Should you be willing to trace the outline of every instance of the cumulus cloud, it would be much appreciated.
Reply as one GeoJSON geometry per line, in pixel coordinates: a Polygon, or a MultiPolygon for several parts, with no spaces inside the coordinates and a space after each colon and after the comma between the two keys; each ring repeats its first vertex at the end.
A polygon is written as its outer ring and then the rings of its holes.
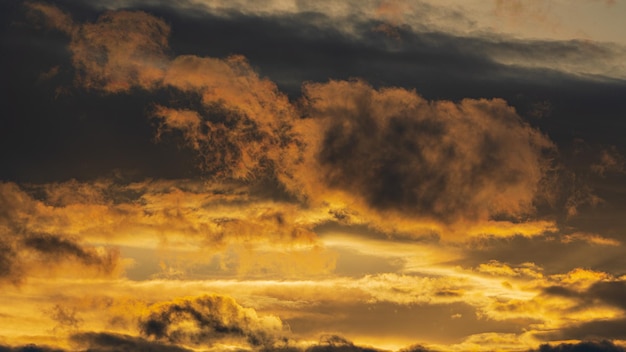
{"type": "Polygon", "coordinates": [[[323,170],[323,178],[330,187],[341,187],[363,196],[369,205],[381,209],[396,209],[415,215],[447,220],[462,218],[483,219],[500,214],[512,216],[523,214],[531,210],[533,201],[546,167],[543,151],[553,146],[546,137],[523,122],[511,107],[501,100],[464,100],[458,104],[446,101],[429,102],[411,91],[396,88],[376,89],[360,81],[346,82],[332,81],[326,84],[309,84],[304,87],[309,115],[319,120],[324,127],[319,148],[318,158],[323,170]]]}
{"type": "Polygon", "coordinates": [[[150,307],[150,313],[144,318],[140,320],[140,329],[145,336],[153,337],[159,340],[201,346],[210,346],[218,341],[226,339],[243,339],[253,346],[272,346],[276,341],[287,329],[279,318],[274,316],[260,316],[252,309],[242,307],[230,297],[214,295],[207,295],[201,297],[182,299],[176,301],[158,304],[150,307]]]}

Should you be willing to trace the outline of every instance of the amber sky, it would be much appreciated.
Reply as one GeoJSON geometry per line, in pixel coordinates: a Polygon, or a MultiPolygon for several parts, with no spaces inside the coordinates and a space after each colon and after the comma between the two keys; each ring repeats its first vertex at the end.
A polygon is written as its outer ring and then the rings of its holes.
{"type": "Polygon", "coordinates": [[[357,351],[626,351],[626,20],[626,0],[315,0],[177,0],[27,1],[3,0],[0,11],[0,351],[282,351],[286,352],[357,351]]]}

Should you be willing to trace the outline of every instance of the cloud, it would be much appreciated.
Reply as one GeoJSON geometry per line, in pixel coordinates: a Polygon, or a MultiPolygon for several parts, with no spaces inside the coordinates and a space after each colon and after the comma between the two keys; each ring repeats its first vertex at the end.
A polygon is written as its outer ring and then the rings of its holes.
{"type": "Polygon", "coordinates": [[[306,349],[306,352],[377,352],[380,350],[371,348],[357,346],[350,341],[340,336],[336,335],[327,335],[321,337],[320,341],[317,345],[311,346],[306,349]]]}
{"type": "Polygon", "coordinates": [[[23,241],[23,246],[28,249],[31,249],[47,257],[52,260],[60,260],[67,257],[74,258],[79,262],[87,266],[93,265],[101,267],[107,272],[112,271],[117,263],[115,262],[117,259],[114,252],[110,252],[110,256],[102,256],[93,249],[86,249],[74,242],[65,238],[59,236],[47,234],[33,234],[25,237],[23,241]]]}
{"type": "MultiPolygon", "coordinates": [[[[290,172],[282,169],[298,158],[298,142],[294,138],[289,121],[294,117],[293,110],[287,99],[270,80],[260,78],[243,57],[233,56],[226,59],[204,58],[191,55],[183,55],[170,60],[166,54],[170,29],[164,21],[144,12],[115,11],[105,13],[94,23],[81,24],[69,32],[71,38],[70,49],[77,82],[81,86],[110,93],[127,92],[132,88],[154,89],[159,88],[174,88],[189,94],[196,94],[200,97],[201,105],[200,111],[167,107],[157,105],[153,115],[162,121],[156,138],[162,133],[175,129],[183,131],[191,147],[199,153],[203,160],[202,167],[211,173],[236,178],[252,178],[255,174],[264,170],[278,168],[276,173],[280,178],[290,172]]],[[[48,6],[28,5],[34,10],[39,10],[46,16],[57,19],[61,10],[48,6]]],[[[52,26],[60,30],[60,20],[50,21],[52,26]]],[[[68,27],[71,18],[67,17],[68,27]]]]}
{"type": "MultiPolygon", "coordinates": [[[[623,298],[623,294],[626,288],[626,284],[623,278],[615,278],[606,274],[576,269],[564,276],[554,276],[558,280],[556,285],[545,287],[544,292],[548,295],[566,298],[575,303],[569,310],[571,315],[576,314],[585,319],[569,321],[560,330],[542,332],[537,334],[538,337],[553,340],[625,339],[626,335],[622,332],[626,326],[626,321],[623,317],[623,312],[626,308],[623,298]],[[606,314],[597,314],[604,310],[606,314]]],[[[585,347],[564,346],[562,351],[571,351],[585,350],[585,347]]],[[[609,348],[604,345],[597,347],[599,351],[604,351],[600,347],[609,348]]]]}
{"type": "Polygon", "coordinates": [[[326,209],[306,208],[297,203],[268,199],[253,188],[241,183],[215,183],[187,180],[116,183],[109,178],[86,182],[73,181],[36,185],[18,185],[11,183],[0,184],[0,202],[4,207],[0,214],[0,235],[3,239],[0,266],[3,278],[16,283],[27,277],[56,270],[60,274],[104,276],[116,276],[131,265],[129,259],[120,257],[119,246],[146,248],[162,262],[163,273],[157,271],[150,274],[164,274],[174,269],[184,275],[189,271],[218,262],[216,270],[246,276],[272,276],[281,273],[287,277],[328,273],[335,268],[336,255],[324,249],[313,229],[318,224],[331,218],[326,209]],[[65,268],[77,263],[76,268],[65,268]]]}
{"type": "Polygon", "coordinates": [[[260,77],[243,57],[234,56],[224,59],[184,55],[169,59],[164,56],[169,28],[163,21],[144,12],[107,12],[94,23],[83,24],[72,36],[71,50],[79,84],[106,92],[123,92],[135,87],[155,92],[161,89],[173,89],[189,97],[195,103],[178,106],[175,101],[155,105],[153,114],[160,123],[156,138],[167,132],[180,131],[190,147],[200,155],[203,168],[211,175],[245,180],[275,178],[289,192],[300,199],[313,204],[353,204],[353,212],[370,215],[381,210],[420,220],[448,224],[483,221],[498,217],[515,218],[531,214],[550,161],[547,156],[555,147],[546,136],[526,123],[502,100],[427,101],[412,91],[400,88],[375,88],[359,80],[304,84],[302,100],[294,104],[268,79],[260,77]],[[102,54],[94,55],[93,42],[87,36],[94,37],[102,54]]]}
{"type": "Polygon", "coordinates": [[[119,11],[106,13],[100,16],[97,22],[84,24],[77,28],[72,34],[69,47],[72,53],[72,60],[78,83],[88,88],[99,89],[113,93],[127,90],[134,86],[150,87],[156,85],[163,77],[163,70],[167,60],[166,55],[169,27],[163,20],[142,12],[119,11]]]}
{"type": "Polygon", "coordinates": [[[560,340],[573,339],[578,340],[613,339],[626,340],[626,319],[622,318],[623,319],[609,319],[597,320],[583,323],[562,329],[559,331],[552,334],[546,334],[545,336],[551,339],[562,339],[560,340]]]}
{"type": "Polygon", "coordinates": [[[362,196],[370,206],[383,210],[399,210],[417,216],[425,216],[444,221],[486,219],[499,215],[515,216],[529,212],[547,166],[547,161],[542,153],[554,147],[547,138],[523,122],[511,107],[501,100],[464,100],[457,104],[446,101],[429,102],[411,91],[398,88],[375,89],[361,81],[332,81],[325,84],[309,84],[304,86],[308,115],[320,121],[323,128],[319,143],[318,161],[322,168],[322,177],[329,186],[341,188],[362,196]]]}
{"type": "Polygon", "coordinates": [[[275,84],[258,76],[243,57],[235,56],[225,59],[203,58],[189,55],[176,57],[168,68],[163,84],[179,89],[190,94],[199,94],[201,104],[198,110],[178,109],[158,106],[154,114],[162,123],[159,133],[175,130],[183,132],[191,147],[199,153],[203,161],[201,166],[212,174],[244,179],[275,175],[283,182],[287,182],[291,167],[299,158],[300,141],[293,131],[294,109],[289,103],[286,96],[278,91],[275,84]]]}
{"type": "Polygon", "coordinates": [[[75,308],[71,308],[65,307],[57,303],[50,312],[51,318],[57,322],[57,328],[65,328],[76,329],[84,322],[81,318],[77,316],[77,312],[75,308]]]}
{"type": "MultiPolygon", "coordinates": [[[[0,268],[12,278],[38,276],[27,289],[40,300],[69,300],[91,290],[104,297],[141,296],[146,301],[128,306],[134,312],[147,309],[140,322],[141,337],[103,332],[97,337],[83,337],[87,349],[148,348],[147,343],[212,349],[235,342],[249,348],[283,348],[286,322],[297,322],[305,334],[315,328],[358,336],[359,331],[371,331],[373,336],[406,337],[418,333],[448,342],[475,334],[465,342],[485,348],[505,341],[510,347],[520,343],[522,329],[550,331],[575,327],[584,322],[619,322],[623,308],[618,304],[620,285],[605,285],[616,278],[589,263],[589,259],[607,262],[608,253],[620,252],[620,245],[590,231],[557,237],[556,222],[534,212],[541,199],[554,145],[539,129],[528,125],[510,104],[500,99],[431,100],[410,89],[381,86],[356,79],[304,83],[301,97],[288,97],[257,63],[238,55],[221,58],[194,56],[182,46],[168,49],[169,23],[142,12],[108,12],[93,22],[77,22],[46,6],[32,7],[50,17],[49,24],[68,35],[77,91],[104,104],[141,100],[148,108],[133,111],[148,114],[161,141],[179,138],[198,155],[209,181],[104,179],[43,184],[5,184],[6,200],[0,208],[1,247],[0,268]],[[373,258],[393,265],[373,264],[374,270],[353,271],[352,277],[342,277],[317,230],[324,226],[351,229],[359,238],[375,237],[394,246],[370,248],[371,253],[354,259],[355,266],[373,258]],[[465,244],[445,242],[453,236],[505,236],[510,256],[487,253],[476,265],[454,267],[447,259],[467,254],[465,244]],[[97,276],[88,269],[107,271],[120,263],[113,249],[100,247],[100,243],[123,247],[121,252],[163,268],[161,274],[149,267],[130,279],[83,280],[97,276]],[[239,303],[282,316],[258,327],[254,321],[266,319],[222,296],[207,296],[168,301],[171,297],[208,292],[232,293],[239,303]],[[561,263],[558,269],[533,262],[534,251],[561,263]],[[56,281],[47,275],[49,266],[63,275],[66,267],[79,274],[56,281]],[[538,238],[532,242],[538,252],[515,246],[523,236],[538,238]],[[571,250],[585,246],[605,255],[595,257],[571,250]],[[440,256],[413,244],[425,244],[448,254],[440,256]],[[611,245],[598,249],[589,243],[611,245]]],[[[445,62],[468,77],[485,73],[471,69],[487,62],[487,71],[500,67],[478,49],[503,43],[413,33],[403,26],[397,30],[410,44],[396,43],[400,60],[410,83],[415,71],[429,70],[428,61],[445,62]],[[472,66],[445,50],[468,40],[461,52],[477,49],[472,66]],[[419,46],[421,39],[449,48],[428,56],[432,46],[419,46]]],[[[98,323],[119,333],[136,323],[121,303],[92,304],[85,299],[74,306],[57,305],[45,316],[70,329],[98,323]]],[[[341,49],[356,55],[368,47],[377,59],[392,55],[383,45],[388,38],[377,37],[346,47],[337,44],[348,38],[319,40],[341,48],[336,60],[342,60],[341,49]]],[[[333,338],[318,345],[318,349],[367,350],[342,338],[333,338]]],[[[10,301],[27,302],[10,286],[10,301]]],[[[513,43],[515,53],[536,43],[513,43]]],[[[279,55],[271,45],[260,45],[274,58],[279,55]]],[[[374,58],[360,69],[371,69],[379,63],[374,58]]],[[[213,43],[208,35],[205,51],[212,54],[213,43]]],[[[306,38],[331,34],[323,28],[306,38]]],[[[463,81],[450,90],[464,91],[463,81]]],[[[242,19],[233,14],[235,25],[242,19]]]]}
{"type": "Polygon", "coordinates": [[[625,163],[624,158],[618,151],[616,147],[612,145],[612,147],[602,150],[599,161],[591,165],[591,170],[601,176],[604,177],[606,173],[624,173],[625,169],[624,168],[625,163]]]}
{"type": "Polygon", "coordinates": [[[604,340],[599,341],[584,341],[577,343],[564,343],[556,345],[549,344],[545,344],[541,345],[538,349],[532,350],[532,352],[622,352],[626,350],[624,348],[614,344],[612,341],[604,340]]]}
{"type": "Polygon", "coordinates": [[[500,276],[508,276],[515,277],[524,276],[532,278],[543,278],[542,268],[538,266],[533,263],[523,263],[518,267],[512,267],[506,264],[499,262],[495,260],[492,260],[487,263],[480,264],[477,268],[477,271],[483,273],[500,276]]]}
{"type": "Polygon", "coordinates": [[[70,337],[71,342],[89,351],[98,352],[126,352],[143,351],[166,352],[188,352],[192,350],[177,346],[156,341],[152,341],[139,337],[121,334],[102,332],[85,332],[75,334],[70,337]]]}
{"type": "Polygon", "coordinates": [[[37,223],[44,224],[55,221],[48,216],[50,209],[32,198],[15,184],[11,183],[0,183],[0,219],[0,237],[2,241],[0,257],[0,280],[5,280],[17,284],[21,283],[25,278],[31,275],[53,274],[57,269],[67,274],[82,275],[81,271],[94,276],[108,276],[118,274],[122,268],[118,252],[112,248],[96,247],[82,243],[71,234],[53,231],[41,231],[37,227],[37,223]],[[78,265],[79,269],[72,269],[72,265],[78,265]]]}
{"type": "Polygon", "coordinates": [[[421,345],[414,345],[409,347],[401,349],[399,352],[425,352],[432,351],[434,352],[434,350],[427,349],[427,348],[421,345]]]}
{"type": "Polygon", "coordinates": [[[72,18],[70,15],[64,12],[57,7],[46,3],[27,1],[25,4],[29,10],[29,15],[36,21],[43,21],[46,26],[56,29],[66,34],[70,35],[75,31],[76,27],[72,18]]]}
{"type": "Polygon", "coordinates": [[[252,346],[266,346],[270,347],[287,331],[281,320],[274,316],[260,316],[252,309],[242,307],[230,297],[215,295],[207,295],[200,297],[181,299],[171,302],[156,304],[150,307],[150,313],[140,320],[140,330],[146,337],[153,337],[158,340],[201,346],[210,346],[221,340],[243,340],[252,346]]]}
{"type": "Polygon", "coordinates": [[[614,246],[620,246],[621,242],[617,240],[610,238],[606,238],[597,234],[589,233],[585,233],[575,232],[577,233],[568,234],[561,236],[561,243],[570,243],[574,241],[583,241],[593,245],[614,246]]]}
{"type": "Polygon", "coordinates": [[[27,344],[29,345],[17,346],[12,346],[0,345],[0,352],[63,352],[65,350],[52,347],[45,346],[33,344],[27,344]]]}
{"type": "Polygon", "coordinates": [[[601,300],[606,303],[619,307],[626,311],[626,303],[623,299],[624,292],[626,292],[626,281],[602,281],[596,283],[590,287],[587,293],[590,297],[601,300]]]}

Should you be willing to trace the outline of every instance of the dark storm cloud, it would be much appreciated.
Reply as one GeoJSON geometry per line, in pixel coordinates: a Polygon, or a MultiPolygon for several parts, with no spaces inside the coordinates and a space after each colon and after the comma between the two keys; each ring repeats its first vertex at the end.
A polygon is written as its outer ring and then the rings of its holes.
{"type": "Polygon", "coordinates": [[[72,342],[80,346],[86,351],[95,352],[129,352],[142,351],[165,352],[189,352],[190,350],[179,346],[162,343],[158,341],[152,341],[139,337],[120,334],[101,332],[87,332],[72,335],[70,339],[72,342]]]}

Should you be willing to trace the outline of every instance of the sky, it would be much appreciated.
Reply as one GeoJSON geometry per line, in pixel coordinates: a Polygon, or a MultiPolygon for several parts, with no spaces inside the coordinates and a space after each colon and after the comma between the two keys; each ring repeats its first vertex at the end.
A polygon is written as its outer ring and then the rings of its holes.
{"type": "Polygon", "coordinates": [[[626,351],[626,146],[626,0],[233,0],[178,0],[28,1],[6,0],[0,3],[0,351],[275,351],[290,352],[561,351],[626,351]]]}

